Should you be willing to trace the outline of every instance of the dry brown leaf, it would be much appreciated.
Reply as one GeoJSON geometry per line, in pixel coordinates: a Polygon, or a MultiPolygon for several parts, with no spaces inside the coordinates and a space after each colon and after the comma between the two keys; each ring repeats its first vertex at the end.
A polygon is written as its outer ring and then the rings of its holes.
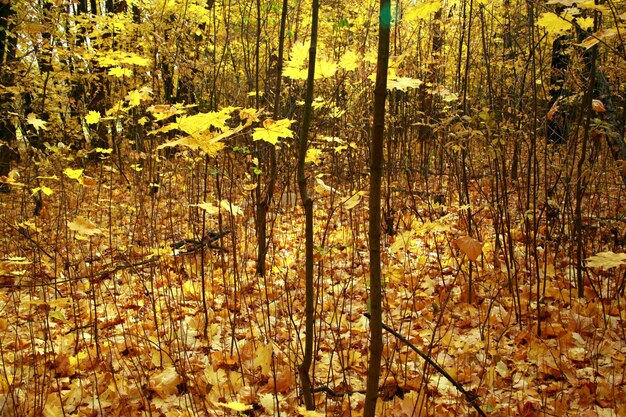
{"type": "Polygon", "coordinates": [[[469,236],[467,236],[456,239],[455,243],[461,251],[463,253],[472,261],[476,261],[482,252],[483,243],[469,236]]]}

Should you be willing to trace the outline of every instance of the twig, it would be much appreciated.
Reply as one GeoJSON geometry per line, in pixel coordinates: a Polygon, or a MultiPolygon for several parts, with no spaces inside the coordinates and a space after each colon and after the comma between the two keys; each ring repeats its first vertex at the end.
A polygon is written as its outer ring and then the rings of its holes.
{"type": "MultiPolygon", "coordinates": [[[[407,339],[397,332],[385,324],[382,324],[383,329],[390,333],[404,343],[426,361],[430,365],[448,380],[453,385],[457,388],[457,390],[465,396],[467,400],[478,413],[483,417],[487,417],[484,412],[477,403],[478,395],[465,390],[461,384],[459,383],[440,366],[427,355],[421,351],[407,339]]],[[[370,319],[370,314],[365,312],[364,316],[370,319]]]]}

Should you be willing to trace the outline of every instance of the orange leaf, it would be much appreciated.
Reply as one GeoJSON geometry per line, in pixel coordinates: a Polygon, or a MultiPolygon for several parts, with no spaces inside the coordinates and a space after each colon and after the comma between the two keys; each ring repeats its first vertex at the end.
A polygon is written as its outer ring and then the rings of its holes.
{"type": "Polygon", "coordinates": [[[456,240],[456,244],[461,251],[463,253],[472,261],[476,261],[478,257],[482,254],[483,243],[469,236],[465,236],[456,240]]]}

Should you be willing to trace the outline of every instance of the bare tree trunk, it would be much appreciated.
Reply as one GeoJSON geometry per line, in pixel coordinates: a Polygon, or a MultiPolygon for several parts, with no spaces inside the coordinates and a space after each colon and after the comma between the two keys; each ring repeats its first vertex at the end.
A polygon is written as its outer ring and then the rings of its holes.
{"type": "Polygon", "coordinates": [[[305,403],[307,410],[314,410],[315,406],[312,389],[312,384],[309,372],[312,362],[314,337],[314,284],[313,269],[314,263],[313,218],[313,201],[307,191],[307,180],[304,169],[312,111],[317,40],[319,0],[313,0],[312,5],[311,36],[309,54],[307,83],[303,119],[301,128],[298,157],[297,176],[300,195],[305,212],[305,249],[306,259],[305,263],[306,297],[305,349],[303,361],[299,368],[299,374],[301,381],[305,403]]]}
{"type": "Polygon", "coordinates": [[[370,304],[370,353],[364,411],[364,417],[375,417],[383,345],[382,340],[382,291],[381,268],[381,186],[384,157],[383,153],[384,141],[385,104],[387,92],[387,76],[388,66],[391,16],[389,0],[380,0],[380,11],[378,52],[376,82],[374,94],[374,115],[370,153],[369,221],[370,290],[369,300],[370,304]]]}

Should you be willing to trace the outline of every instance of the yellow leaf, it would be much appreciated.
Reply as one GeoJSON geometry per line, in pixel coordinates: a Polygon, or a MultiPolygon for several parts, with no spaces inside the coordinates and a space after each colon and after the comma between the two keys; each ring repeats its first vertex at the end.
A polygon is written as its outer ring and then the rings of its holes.
{"type": "Polygon", "coordinates": [[[55,192],[53,190],[48,187],[44,186],[40,186],[42,187],[37,187],[32,190],[32,193],[33,195],[40,191],[44,193],[46,195],[51,195],[55,192]]]}
{"type": "Polygon", "coordinates": [[[316,178],[316,183],[314,187],[314,190],[322,196],[324,197],[328,196],[332,194],[336,194],[339,192],[333,188],[324,183],[324,181],[320,178],[316,178]]]}
{"type": "Polygon", "coordinates": [[[323,59],[319,59],[321,60],[317,60],[316,64],[315,79],[319,79],[332,77],[336,73],[337,69],[337,64],[333,62],[323,59]]]}
{"type": "Polygon", "coordinates": [[[221,200],[220,203],[220,207],[224,210],[230,213],[235,216],[243,214],[243,210],[238,206],[230,203],[229,201],[225,200],[221,200]]]}
{"type": "Polygon", "coordinates": [[[310,43],[306,42],[307,43],[300,43],[294,44],[290,53],[290,62],[297,66],[301,66],[305,64],[308,58],[309,49],[310,43]]]}
{"type": "Polygon", "coordinates": [[[85,116],[85,120],[88,125],[95,124],[99,122],[101,118],[101,117],[100,113],[98,111],[94,111],[92,110],[85,116]]]}
{"type": "Polygon", "coordinates": [[[211,127],[215,127],[221,130],[224,130],[226,126],[226,121],[230,120],[230,111],[226,112],[223,108],[221,112],[217,112],[199,113],[192,116],[182,116],[178,121],[178,128],[188,134],[191,135],[197,134],[206,130],[211,127]]]}
{"type": "Polygon", "coordinates": [[[259,118],[258,117],[261,113],[263,111],[250,108],[244,108],[246,109],[241,109],[239,112],[239,116],[241,120],[245,120],[246,121],[245,125],[248,126],[255,122],[259,122],[259,118]]]}
{"type": "Polygon", "coordinates": [[[175,367],[171,366],[168,366],[160,371],[155,373],[150,379],[150,388],[162,398],[166,398],[170,396],[178,393],[178,386],[182,381],[182,377],[178,373],[175,367]]]}
{"type": "Polygon", "coordinates": [[[71,230],[76,232],[82,235],[89,236],[97,235],[102,233],[100,229],[98,229],[92,221],[81,216],[77,216],[74,221],[70,222],[68,220],[68,226],[71,230]]]}
{"type": "Polygon", "coordinates": [[[297,410],[300,416],[307,417],[324,417],[327,415],[313,410],[308,410],[303,406],[298,406],[297,410]]]}
{"type": "Polygon", "coordinates": [[[129,103],[130,106],[133,107],[138,106],[141,102],[141,101],[144,97],[140,91],[138,90],[133,90],[127,94],[125,98],[129,103]]]}
{"type": "Polygon", "coordinates": [[[75,169],[67,168],[64,170],[64,174],[71,179],[75,179],[78,180],[80,179],[82,175],[84,170],[82,169],[75,169]]]}
{"type": "Polygon", "coordinates": [[[219,208],[213,204],[204,202],[204,203],[190,205],[192,206],[196,206],[204,210],[210,215],[218,214],[219,212],[219,208]]]}
{"type": "Polygon", "coordinates": [[[362,191],[360,191],[353,194],[353,195],[343,202],[344,207],[348,210],[350,210],[357,206],[360,202],[361,200],[361,196],[365,193],[362,191]]]}
{"type": "Polygon", "coordinates": [[[573,17],[564,12],[564,19],[552,12],[546,12],[548,13],[543,13],[537,21],[537,26],[544,27],[547,32],[551,34],[557,34],[568,31],[572,28],[572,24],[568,21],[573,17]]]}
{"type": "Polygon", "coordinates": [[[217,155],[219,151],[223,149],[225,145],[219,140],[223,135],[215,136],[210,132],[206,132],[203,134],[198,134],[191,136],[185,137],[159,145],[156,149],[162,149],[168,147],[173,147],[181,145],[188,147],[195,150],[199,149],[205,152],[209,156],[213,157],[217,155]]]}
{"type": "Polygon", "coordinates": [[[358,68],[360,58],[354,51],[348,50],[343,54],[338,63],[339,67],[347,71],[352,71],[358,68]]]}
{"type": "Polygon", "coordinates": [[[389,80],[388,85],[388,89],[396,89],[402,91],[406,91],[407,88],[415,89],[420,87],[423,83],[421,80],[408,77],[397,77],[393,80],[389,80]]]}
{"type": "Polygon", "coordinates": [[[240,402],[227,402],[229,403],[218,402],[217,404],[222,407],[241,412],[253,409],[253,406],[244,404],[240,402]]]}
{"type": "Polygon", "coordinates": [[[586,267],[601,268],[605,270],[612,268],[621,266],[626,264],[626,253],[615,253],[611,251],[604,252],[600,252],[586,259],[586,267]]]}
{"type": "Polygon", "coordinates": [[[126,77],[130,77],[133,73],[132,70],[116,66],[116,67],[111,68],[107,74],[118,78],[126,77]]]}
{"type": "Polygon", "coordinates": [[[274,145],[278,142],[278,138],[293,138],[293,132],[288,128],[293,122],[293,120],[283,119],[276,121],[267,118],[263,123],[263,127],[254,129],[253,138],[254,141],[263,140],[274,145]]]}
{"type": "Polygon", "coordinates": [[[120,62],[124,63],[124,64],[140,66],[147,66],[151,64],[151,59],[145,58],[141,56],[137,55],[133,53],[125,53],[124,57],[120,59],[120,62]]]}
{"type": "Polygon", "coordinates": [[[272,345],[270,344],[260,345],[255,354],[254,365],[256,367],[260,367],[263,375],[270,375],[272,358],[272,345]]]}
{"type": "Polygon", "coordinates": [[[46,130],[47,130],[46,126],[47,122],[37,118],[37,115],[33,113],[29,113],[31,114],[28,114],[26,122],[31,125],[37,130],[35,131],[39,131],[39,129],[46,130]]]}
{"type": "Polygon", "coordinates": [[[415,234],[414,230],[408,230],[399,233],[395,238],[395,240],[392,244],[389,249],[390,253],[395,254],[401,249],[405,249],[410,246],[415,234]]]}
{"type": "Polygon", "coordinates": [[[306,80],[308,72],[307,69],[303,69],[291,66],[287,66],[283,71],[283,76],[286,77],[290,78],[294,80],[306,80]]]}
{"type": "Polygon", "coordinates": [[[321,149],[315,148],[309,148],[306,153],[305,162],[311,162],[315,164],[315,165],[319,165],[321,162],[321,158],[320,158],[322,153],[321,149]]]}
{"type": "Polygon", "coordinates": [[[431,15],[441,9],[442,5],[441,1],[427,1],[425,2],[421,2],[416,6],[408,11],[405,19],[410,20],[418,19],[425,20],[430,19],[431,15]]]}

